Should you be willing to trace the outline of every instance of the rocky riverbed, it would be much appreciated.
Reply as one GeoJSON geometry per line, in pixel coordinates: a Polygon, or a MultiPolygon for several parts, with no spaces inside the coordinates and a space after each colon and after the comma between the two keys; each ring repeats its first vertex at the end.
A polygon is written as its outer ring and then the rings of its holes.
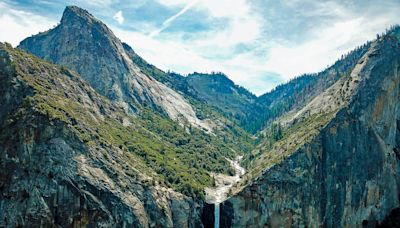
{"type": "Polygon", "coordinates": [[[240,161],[241,161],[243,157],[239,156],[234,160],[227,159],[235,170],[235,176],[230,176],[222,174],[216,174],[214,173],[212,174],[215,180],[215,187],[205,189],[206,195],[206,202],[210,204],[216,204],[220,203],[224,201],[228,198],[230,189],[231,189],[233,185],[240,181],[241,177],[241,176],[245,174],[245,170],[244,168],[240,166],[240,161]]]}

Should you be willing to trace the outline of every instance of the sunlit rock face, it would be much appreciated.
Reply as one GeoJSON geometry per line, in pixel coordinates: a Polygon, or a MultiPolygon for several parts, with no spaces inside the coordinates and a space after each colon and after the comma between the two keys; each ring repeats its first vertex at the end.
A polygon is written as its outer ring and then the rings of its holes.
{"type": "MultiPolygon", "coordinates": [[[[353,70],[359,77],[348,101],[313,139],[295,151],[289,158],[265,171],[237,194],[221,205],[221,226],[232,227],[261,227],[265,226],[278,227],[316,227],[320,226],[337,227],[349,227],[370,225],[374,226],[383,221],[395,208],[399,207],[400,165],[400,106],[399,102],[400,88],[400,50],[398,37],[396,31],[376,41],[353,70]]],[[[350,95],[339,89],[332,93],[341,93],[345,96],[350,95]]]]}

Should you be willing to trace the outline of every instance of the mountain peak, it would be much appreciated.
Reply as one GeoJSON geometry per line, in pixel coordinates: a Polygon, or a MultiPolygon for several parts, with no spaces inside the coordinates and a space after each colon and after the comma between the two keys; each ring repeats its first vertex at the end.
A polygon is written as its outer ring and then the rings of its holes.
{"type": "Polygon", "coordinates": [[[63,14],[61,21],[61,23],[66,23],[64,22],[70,21],[76,19],[85,19],[83,20],[89,21],[96,20],[92,14],[91,14],[87,11],[77,6],[67,6],[64,11],[63,14]]]}

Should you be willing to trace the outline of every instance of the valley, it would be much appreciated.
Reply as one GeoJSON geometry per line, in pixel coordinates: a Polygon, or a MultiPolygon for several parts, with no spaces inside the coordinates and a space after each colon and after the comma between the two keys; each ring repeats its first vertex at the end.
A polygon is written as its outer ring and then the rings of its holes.
{"type": "Polygon", "coordinates": [[[52,29],[27,38],[16,47],[0,42],[0,167],[0,227],[321,227],[374,227],[395,221],[400,204],[400,26],[393,26],[377,38],[356,48],[319,73],[301,75],[260,96],[256,96],[243,87],[237,85],[222,72],[194,73],[185,76],[171,72],[165,72],[147,62],[128,45],[124,43],[101,21],[84,9],[74,6],[67,6],[59,23],[52,29]]]}

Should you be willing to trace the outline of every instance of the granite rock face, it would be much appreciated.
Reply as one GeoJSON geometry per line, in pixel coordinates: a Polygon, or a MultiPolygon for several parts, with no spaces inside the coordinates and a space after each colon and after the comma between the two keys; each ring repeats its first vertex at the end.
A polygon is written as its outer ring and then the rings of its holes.
{"type": "Polygon", "coordinates": [[[109,117],[128,125],[133,124],[123,111],[99,95],[87,84],[72,72],[41,61],[20,51],[13,50],[10,46],[0,44],[0,123],[1,127],[0,136],[0,216],[0,227],[192,227],[201,226],[200,205],[192,199],[163,186],[154,180],[138,163],[131,154],[103,141],[83,139],[81,134],[89,130],[75,118],[63,110],[45,105],[53,105],[50,100],[59,95],[63,96],[64,109],[73,103],[80,105],[78,109],[84,111],[93,122],[109,117]],[[44,102],[39,101],[44,95],[49,99],[44,102]]]}
{"type": "MultiPolygon", "coordinates": [[[[334,227],[349,227],[374,226],[382,222],[395,208],[399,207],[400,179],[400,51],[398,36],[389,34],[373,43],[368,52],[361,58],[353,71],[358,77],[350,95],[336,87],[331,93],[341,93],[348,101],[344,104],[339,102],[340,109],[329,122],[313,139],[294,151],[288,158],[264,171],[234,196],[221,205],[221,227],[317,227],[321,226],[334,227]]],[[[334,100],[329,100],[330,104],[334,105],[334,100]]],[[[314,101],[309,107],[322,100],[318,101],[314,101]]]]}

